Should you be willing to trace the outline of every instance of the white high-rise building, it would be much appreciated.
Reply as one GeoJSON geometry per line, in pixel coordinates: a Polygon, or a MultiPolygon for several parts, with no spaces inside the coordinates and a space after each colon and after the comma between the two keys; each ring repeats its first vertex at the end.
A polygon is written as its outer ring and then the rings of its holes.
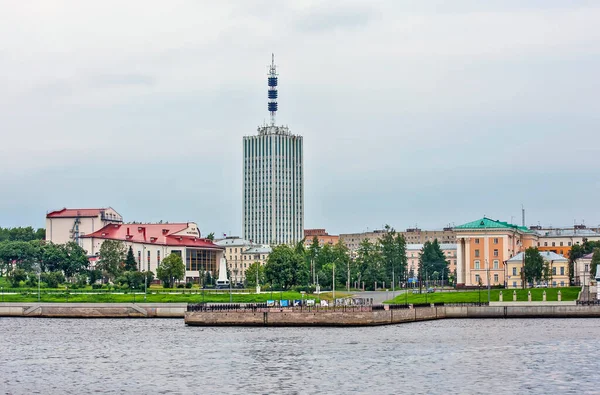
{"type": "Polygon", "coordinates": [[[268,76],[268,108],[271,114],[271,124],[258,127],[258,135],[244,137],[243,143],[244,157],[244,176],[243,237],[253,243],[274,245],[295,243],[303,239],[304,211],[303,158],[303,143],[302,136],[292,134],[286,126],[275,126],[275,114],[277,110],[277,76],[276,67],[272,59],[268,76]]]}

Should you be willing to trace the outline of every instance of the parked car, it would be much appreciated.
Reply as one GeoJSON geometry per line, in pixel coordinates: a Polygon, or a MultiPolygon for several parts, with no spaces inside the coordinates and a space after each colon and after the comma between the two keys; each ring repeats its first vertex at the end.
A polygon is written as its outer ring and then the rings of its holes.
{"type": "Polygon", "coordinates": [[[434,293],[435,291],[435,289],[431,287],[427,289],[427,293],[434,293]]]}

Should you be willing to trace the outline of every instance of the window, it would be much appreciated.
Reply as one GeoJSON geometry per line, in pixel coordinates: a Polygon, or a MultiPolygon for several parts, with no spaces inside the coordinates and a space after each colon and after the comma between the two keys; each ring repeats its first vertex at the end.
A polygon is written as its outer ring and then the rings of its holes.
{"type": "Polygon", "coordinates": [[[552,246],[554,247],[555,246],[555,242],[552,242],[552,246]]]}
{"type": "Polygon", "coordinates": [[[474,263],[475,269],[480,269],[480,260],[475,260],[474,263]]]}
{"type": "Polygon", "coordinates": [[[515,281],[513,281],[513,288],[516,288],[517,286],[517,282],[515,281]]]}
{"type": "Polygon", "coordinates": [[[499,276],[498,274],[494,274],[494,282],[497,283],[499,282],[499,276]]]}
{"type": "Polygon", "coordinates": [[[479,257],[480,255],[480,251],[481,250],[477,249],[475,251],[475,257],[479,257]]]}
{"type": "Polygon", "coordinates": [[[557,284],[556,281],[553,281],[552,283],[552,287],[556,287],[557,284]]]}
{"type": "Polygon", "coordinates": [[[556,275],[557,271],[556,272],[556,267],[553,267],[552,270],[552,275],[556,275]]]}
{"type": "Polygon", "coordinates": [[[563,281],[562,280],[560,284],[562,288],[563,287],[565,286],[565,282],[563,281]]]}
{"type": "Polygon", "coordinates": [[[513,269],[512,271],[512,275],[515,276],[517,275],[517,268],[515,267],[511,268],[513,269]]]}
{"type": "Polygon", "coordinates": [[[499,256],[499,252],[498,249],[494,249],[493,253],[494,255],[492,256],[497,257],[499,256]]]}
{"type": "Polygon", "coordinates": [[[544,242],[544,246],[548,246],[548,243],[546,242],[544,242]]]}
{"type": "Polygon", "coordinates": [[[493,269],[499,269],[499,260],[494,260],[493,263],[493,269]]]}
{"type": "Polygon", "coordinates": [[[568,242],[568,246],[571,246],[573,244],[570,242],[568,242]]]}
{"type": "Polygon", "coordinates": [[[588,272],[588,264],[585,264],[584,272],[588,272]]]}
{"type": "Polygon", "coordinates": [[[498,238],[494,238],[493,241],[494,244],[498,244],[498,238]]]}
{"type": "Polygon", "coordinates": [[[476,274],[475,277],[475,283],[478,284],[480,283],[480,278],[479,274],[476,274]]]}
{"type": "Polygon", "coordinates": [[[475,240],[475,244],[479,244],[479,240],[477,237],[475,240]]]}
{"type": "Polygon", "coordinates": [[[560,244],[561,248],[563,246],[563,242],[561,240],[560,244]]]}
{"type": "Polygon", "coordinates": [[[560,275],[565,275],[565,267],[560,267],[560,275]]]}

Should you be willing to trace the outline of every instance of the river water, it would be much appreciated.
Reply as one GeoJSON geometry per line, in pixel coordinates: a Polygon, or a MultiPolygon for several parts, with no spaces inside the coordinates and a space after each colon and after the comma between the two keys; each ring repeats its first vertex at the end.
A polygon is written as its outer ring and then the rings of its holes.
{"type": "Polygon", "coordinates": [[[568,393],[600,393],[600,319],[569,319],[445,320],[366,328],[292,328],[186,327],[181,319],[68,319],[0,318],[0,392],[15,394],[43,393],[48,394],[105,392],[147,394],[159,393],[316,394],[362,393],[367,394],[416,393],[512,394],[521,393],[555,394],[568,393]]]}

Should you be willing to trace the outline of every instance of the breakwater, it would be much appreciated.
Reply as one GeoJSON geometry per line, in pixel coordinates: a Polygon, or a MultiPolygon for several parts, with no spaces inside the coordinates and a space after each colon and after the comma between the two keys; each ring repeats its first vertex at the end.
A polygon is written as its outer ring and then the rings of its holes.
{"type": "Polygon", "coordinates": [[[437,306],[396,309],[377,309],[365,307],[358,308],[314,309],[261,309],[219,310],[211,309],[200,311],[189,311],[185,313],[185,324],[193,326],[364,326],[385,325],[450,318],[456,319],[475,318],[580,318],[587,317],[600,318],[600,306],[561,305],[554,304],[550,306],[533,305],[529,306],[437,306]]]}
{"type": "Polygon", "coordinates": [[[0,317],[49,317],[72,318],[183,318],[187,307],[187,303],[0,303],[0,317]]]}

